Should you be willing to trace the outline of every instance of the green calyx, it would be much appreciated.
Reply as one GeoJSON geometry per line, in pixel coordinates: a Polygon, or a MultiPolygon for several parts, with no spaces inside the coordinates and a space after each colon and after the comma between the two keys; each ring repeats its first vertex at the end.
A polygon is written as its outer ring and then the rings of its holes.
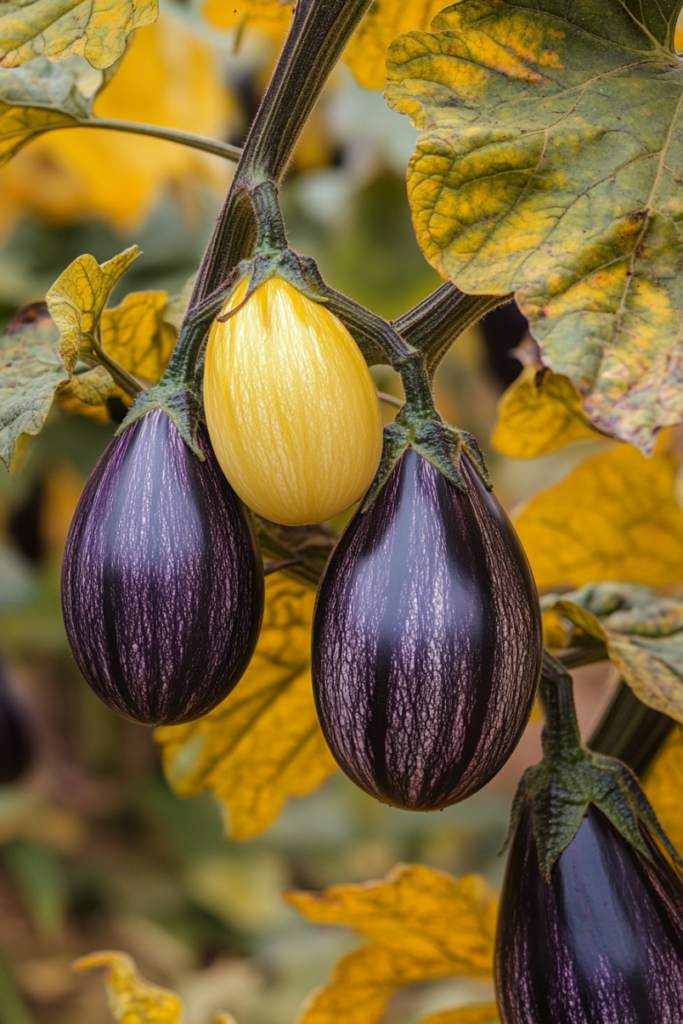
{"type": "Polygon", "coordinates": [[[563,665],[545,651],[540,692],[546,723],[543,735],[543,759],[524,773],[514,799],[505,849],[509,845],[527,805],[531,805],[532,822],[542,877],[549,882],[553,864],[575,835],[589,804],[595,804],[610,820],[623,836],[649,861],[651,856],[642,834],[643,825],[655,836],[677,864],[683,869],[683,862],[663,830],[636,777],[626,765],[616,759],[591,752],[581,743],[574,704],[572,678],[563,665]]]}
{"type": "Polygon", "coordinates": [[[187,315],[183,323],[172,355],[163,377],[157,385],[140,393],[114,436],[118,436],[134,422],[154,409],[162,409],[169,417],[192,452],[203,462],[204,456],[196,441],[197,424],[203,417],[203,406],[201,396],[201,384],[197,372],[199,356],[208,331],[217,314],[243,278],[245,269],[241,266],[230,277],[228,281],[208,297],[191,313],[187,315]]]}

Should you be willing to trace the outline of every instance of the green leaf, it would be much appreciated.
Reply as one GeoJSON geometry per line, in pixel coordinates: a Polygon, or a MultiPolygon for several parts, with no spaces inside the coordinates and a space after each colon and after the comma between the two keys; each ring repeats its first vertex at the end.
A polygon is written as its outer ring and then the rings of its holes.
{"type": "Polygon", "coordinates": [[[683,64],[673,49],[673,34],[680,1],[663,3],[610,0],[584,0],[564,8],[552,0],[514,4],[507,0],[462,0],[435,17],[433,33],[414,32],[398,37],[388,51],[388,102],[424,129],[409,168],[408,186],[419,243],[435,268],[467,293],[514,293],[543,347],[544,363],[576,384],[588,416],[601,430],[651,451],[656,431],[683,418],[683,242],[678,228],[683,216],[683,64]]]}
{"type": "Polygon", "coordinates": [[[59,64],[54,64],[44,58],[34,60],[20,68],[12,70],[0,67],[0,166],[9,161],[27,142],[46,131],[58,128],[73,127],[95,118],[91,109],[96,98],[112,76],[95,70],[81,57],[71,57],[59,64]]]}
{"type": "Polygon", "coordinates": [[[7,334],[0,339],[0,457],[9,469],[21,434],[35,435],[40,432],[50,409],[57,389],[69,382],[69,375],[59,355],[59,332],[50,318],[45,313],[37,319],[16,320],[11,324],[7,334]]]}
{"type": "MultiPolygon", "coordinates": [[[[578,628],[581,632],[606,643],[609,657],[624,680],[644,704],[683,723],[683,602],[659,597],[654,589],[635,585],[608,583],[599,585],[589,585],[558,599],[549,594],[543,601],[543,609],[558,614],[578,628]]],[[[567,638],[567,647],[581,642],[581,636],[574,631],[567,638]]]]}
{"type": "Polygon", "coordinates": [[[0,0],[0,66],[16,67],[38,57],[60,60],[72,54],[81,55],[95,68],[102,69],[110,67],[124,51],[129,34],[135,29],[151,24],[158,16],[158,0],[61,0],[57,3],[41,0],[0,0]]]}

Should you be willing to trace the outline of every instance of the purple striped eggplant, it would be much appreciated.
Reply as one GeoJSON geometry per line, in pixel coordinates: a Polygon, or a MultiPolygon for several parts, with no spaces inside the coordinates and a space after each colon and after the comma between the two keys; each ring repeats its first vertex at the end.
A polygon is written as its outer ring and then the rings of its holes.
{"type": "Polygon", "coordinates": [[[542,654],[540,607],[530,568],[511,523],[464,455],[461,466],[470,489],[464,494],[410,448],[402,457],[367,513],[355,512],[332,555],[321,581],[314,616],[312,665],[315,697],[322,729],[339,766],[361,788],[385,803],[412,810],[434,810],[454,804],[478,790],[497,773],[513,751],[529,718],[539,678],[542,654]]]}
{"type": "Polygon", "coordinates": [[[529,811],[522,817],[512,842],[502,896],[496,947],[496,987],[502,1024],[680,1024],[683,1020],[683,886],[643,827],[643,837],[652,859],[649,863],[619,832],[598,807],[590,805],[576,834],[554,863],[549,883],[543,880],[539,870],[537,851],[529,811]]]}
{"type": "Polygon", "coordinates": [[[2,664],[0,664],[0,784],[8,784],[20,777],[29,765],[32,754],[32,739],[28,719],[23,707],[14,696],[4,673],[2,664]]]}
{"type": "Polygon", "coordinates": [[[85,679],[101,699],[122,716],[149,725],[186,722],[206,714],[232,691],[251,659],[262,621],[264,594],[262,568],[253,532],[245,511],[220,470],[204,428],[200,425],[196,436],[206,459],[202,462],[189,450],[169,417],[158,409],[137,420],[111,443],[88,480],[72,522],[65,549],[62,577],[62,604],[67,635],[75,659],[85,679]]]}

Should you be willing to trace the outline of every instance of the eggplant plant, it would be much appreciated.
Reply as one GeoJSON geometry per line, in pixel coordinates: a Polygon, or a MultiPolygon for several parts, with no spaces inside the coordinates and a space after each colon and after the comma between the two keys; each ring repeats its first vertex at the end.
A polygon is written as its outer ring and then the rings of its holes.
{"type": "Polygon", "coordinates": [[[138,419],[110,444],[88,481],[74,516],[65,547],[62,578],[62,601],[66,631],[75,660],[88,683],[103,701],[124,717],[149,725],[178,723],[205,715],[231,692],[245,670],[255,649],[263,613],[263,576],[254,533],[244,509],[220,470],[203,427],[197,429],[197,442],[203,454],[203,462],[186,445],[172,420],[160,408],[138,419]]]}
{"type": "Polygon", "coordinates": [[[463,800],[488,782],[509,758],[529,718],[541,668],[542,634],[539,604],[529,564],[507,516],[466,455],[460,461],[468,489],[460,490],[411,448],[401,457],[368,512],[356,511],[330,559],[319,586],[313,626],[312,667],[315,697],[323,732],[340,766],[359,787],[384,802],[410,810],[435,810],[463,800]]]}
{"type": "MultiPolygon", "coordinates": [[[[443,810],[481,790],[506,765],[526,728],[539,687],[545,722],[542,761],[524,774],[511,813],[508,860],[495,946],[495,992],[502,1024],[683,1024],[683,865],[629,767],[609,754],[648,747],[640,771],[672,730],[663,712],[683,721],[681,654],[652,655],[651,640],[683,631],[683,610],[666,605],[643,628],[629,685],[651,703],[648,711],[633,693],[605,713],[606,751],[590,751],[580,741],[568,668],[612,659],[623,668],[623,637],[581,604],[557,659],[544,651],[540,602],[527,555],[497,497],[478,440],[439,413],[433,379],[442,360],[464,331],[516,294],[542,342],[511,401],[529,433],[544,416],[572,441],[600,433],[652,451],[655,433],[683,418],[680,373],[680,242],[673,227],[681,209],[674,148],[680,145],[681,58],[674,49],[675,5],[601,3],[561,13],[553,0],[517,5],[460,0],[389,47],[387,100],[425,130],[407,174],[416,232],[429,261],[448,281],[396,321],[388,321],[330,286],[314,261],[289,245],[279,190],[307,119],[363,17],[375,20],[366,38],[377,39],[411,12],[408,0],[295,0],[290,31],[242,149],[183,133],[97,118],[75,85],[48,96],[46,68],[0,92],[0,108],[32,113],[5,117],[22,144],[35,132],[84,125],[155,135],[235,160],[235,174],[197,274],[168,366],[151,380],[113,359],[103,342],[102,314],[119,269],[98,266],[100,292],[74,264],[47,296],[60,339],[35,329],[28,355],[16,356],[30,332],[9,331],[0,368],[11,401],[0,422],[8,465],[20,436],[40,430],[54,396],[96,403],[101,392],[127,406],[125,417],[85,486],[65,544],[61,590],[65,630],[76,665],[94,692],[123,718],[155,727],[201,722],[196,730],[159,730],[179,791],[229,790],[236,778],[249,779],[249,800],[264,816],[332,769],[323,743],[356,786],[380,802],[409,811],[443,810]],[[292,650],[303,620],[288,608],[289,633],[278,641],[276,608],[252,673],[230,701],[257,648],[264,612],[264,572],[286,572],[313,604],[310,690],[302,697],[308,662],[292,650]],[[379,397],[370,367],[395,370],[405,396],[395,420],[382,430],[379,397]],[[273,766],[256,724],[288,690],[291,714],[273,714],[273,766]],[[317,744],[319,762],[296,775],[289,761],[317,744]],[[359,502],[341,535],[327,522],[359,502]],[[645,109],[647,124],[634,129],[632,107],[645,109]],[[675,667],[661,684],[662,663],[675,667]]],[[[29,17],[15,12],[0,22],[0,66],[9,75],[31,40],[57,58],[93,51],[92,40],[46,38],[29,17]]],[[[0,782],[17,777],[31,754],[26,724],[0,681],[0,782]]],[[[427,980],[461,971],[452,949],[446,962],[425,958],[427,980]]],[[[560,589],[586,573],[565,561],[557,572],[560,589]]],[[[468,949],[480,977],[494,957],[468,949]]],[[[548,611],[560,619],[570,601],[557,593],[548,611]]],[[[673,442],[667,440],[668,484],[674,491],[673,442]]],[[[681,525],[669,506],[657,529],[681,525]]],[[[462,918],[483,904],[470,890],[462,918]]],[[[238,41],[252,5],[240,3],[239,18],[238,41]]],[[[394,985],[368,971],[362,984],[394,985]]],[[[124,20],[110,36],[122,40],[132,26],[124,20]]],[[[270,0],[278,20],[288,0],[270,0]]]]}
{"type": "Polygon", "coordinates": [[[607,1024],[617,1011],[620,1024],[683,1020],[683,882],[676,868],[683,866],[632,772],[622,762],[591,752],[581,744],[573,702],[571,677],[556,660],[545,654],[541,690],[546,718],[543,760],[524,774],[513,807],[509,837],[510,845],[496,938],[496,986],[502,1024],[607,1024]],[[667,851],[675,866],[667,861],[655,840],[667,851]]]}

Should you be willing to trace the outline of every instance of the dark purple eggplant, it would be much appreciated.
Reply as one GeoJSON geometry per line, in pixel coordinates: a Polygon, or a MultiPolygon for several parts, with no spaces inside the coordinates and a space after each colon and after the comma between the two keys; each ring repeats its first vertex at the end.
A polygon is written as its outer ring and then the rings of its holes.
{"type": "Polygon", "coordinates": [[[7,784],[13,782],[22,775],[31,761],[33,743],[28,718],[24,709],[11,690],[2,665],[0,663],[0,784],[7,784]]]}
{"type": "Polygon", "coordinates": [[[330,559],[321,582],[314,615],[312,668],[316,701],[322,730],[340,767],[361,788],[385,803],[412,810],[434,810],[462,801],[491,779],[510,756],[529,718],[541,669],[542,633],[538,598],[529,565],[511,523],[464,455],[461,466],[470,489],[464,494],[410,448],[402,457],[368,512],[354,514],[330,559]]]}
{"type": "Polygon", "coordinates": [[[645,829],[641,828],[651,862],[638,852],[595,805],[589,805],[577,832],[553,865],[550,882],[543,881],[539,868],[537,850],[529,810],[521,819],[512,842],[502,896],[496,947],[496,987],[502,1024],[680,1024],[683,1020],[683,886],[645,829]]]}
{"type": "Polygon", "coordinates": [[[62,601],[65,625],[72,653],[85,679],[100,698],[122,716],[148,725],[171,724],[193,720],[207,713],[232,691],[251,659],[261,626],[264,598],[263,574],[256,542],[245,511],[220,470],[204,428],[200,424],[196,437],[206,459],[203,463],[188,448],[166,413],[156,410],[137,420],[111,443],[88,480],[72,522],[65,549],[62,577],[62,601]]]}

